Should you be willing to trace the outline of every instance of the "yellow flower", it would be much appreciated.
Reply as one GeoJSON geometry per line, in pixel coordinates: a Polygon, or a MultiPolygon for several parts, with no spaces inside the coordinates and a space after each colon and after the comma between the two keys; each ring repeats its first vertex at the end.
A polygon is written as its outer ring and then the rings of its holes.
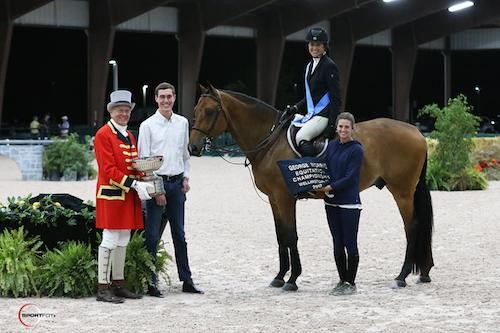
{"type": "Polygon", "coordinates": [[[62,205],[58,202],[54,202],[54,206],[58,207],[59,209],[61,206],[62,205]]]}
{"type": "Polygon", "coordinates": [[[38,209],[40,207],[40,203],[38,202],[34,202],[32,205],[33,209],[38,209]]]}
{"type": "Polygon", "coordinates": [[[25,204],[25,201],[24,200],[20,200],[19,202],[18,200],[18,205],[21,206],[25,204]]]}

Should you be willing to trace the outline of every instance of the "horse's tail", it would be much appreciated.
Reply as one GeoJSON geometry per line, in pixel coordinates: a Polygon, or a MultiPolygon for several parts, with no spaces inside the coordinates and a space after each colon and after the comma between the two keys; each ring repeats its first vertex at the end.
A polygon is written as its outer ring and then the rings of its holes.
{"type": "Polygon", "coordinates": [[[414,274],[422,273],[422,269],[426,267],[429,269],[433,266],[432,249],[433,217],[433,210],[430,192],[426,182],[427,154],[414,195],[414,217],[412,230],[414,243],[414,261],[412,269],[414,274]]]}

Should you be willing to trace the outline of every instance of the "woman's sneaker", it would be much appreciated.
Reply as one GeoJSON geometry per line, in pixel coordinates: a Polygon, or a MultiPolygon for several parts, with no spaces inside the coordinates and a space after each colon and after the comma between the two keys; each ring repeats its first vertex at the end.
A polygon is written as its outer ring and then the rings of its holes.
{"type": "Polygon", "coordinates": [[[341,295],[341,292],[345,286],[345,282],[343,281],[339,281],[335,287],[334,287],[330,293],[332,295],[341,295]]]}
{"type": "Polygon", "coordinates": [[[356,285],[352,285],[352,284],[348,282],[344,282],[340,281],[336,286],[330,293],[332,295],[338,296],[343,295],[350,295],[356,293],[356,285]]]}
{"type": "Polygon", "coordinates": [[[340,295],[351,295],[355,293],[356,293],[357,289],[355,283],[354,285],[348,282],[346,282],[344,283],[344,287],[342,290],[342,294],[340,295]]]}

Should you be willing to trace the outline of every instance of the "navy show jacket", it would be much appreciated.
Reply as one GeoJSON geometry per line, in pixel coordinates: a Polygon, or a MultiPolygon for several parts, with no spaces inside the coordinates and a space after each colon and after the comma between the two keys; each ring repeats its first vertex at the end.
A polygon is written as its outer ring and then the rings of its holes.
{"type": "Polygon", "coordinates": [[[342,144],[338,139],[329,142],[326,153],[326,162],[330,179],[330,184],[333,190],[334,198],[326,198],[324,202],[331,204],[360,204],[359,188],[360,172],[364,154],[363,147],[360,142],[353,140],[342,144]]]}

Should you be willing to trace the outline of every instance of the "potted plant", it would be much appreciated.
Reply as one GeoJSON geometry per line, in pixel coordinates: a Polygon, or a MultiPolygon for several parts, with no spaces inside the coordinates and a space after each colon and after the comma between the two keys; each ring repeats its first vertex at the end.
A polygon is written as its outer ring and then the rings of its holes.
{"type": "Polygon", "coordinates": [[[50,180],[60,180],[60,178],[64,176],[64,180],[68,181],[69,180],[86,179],[95,175],[92,169],[91,163],[93,159],[93,154],[89,148],[91,139],[87,135],[85,144],[81,144],[78,140],[78,135],[74,133],[68,137],[63,139],[59,138],[55,138],[53,143],[45,148],[43,156],[43,168],[45,177],[50,180]]]}

